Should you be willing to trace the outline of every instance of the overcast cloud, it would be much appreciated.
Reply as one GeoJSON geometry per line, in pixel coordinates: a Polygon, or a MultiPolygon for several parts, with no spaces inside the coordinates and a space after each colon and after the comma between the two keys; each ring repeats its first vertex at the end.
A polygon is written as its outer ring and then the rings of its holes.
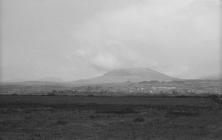
{"type": "Polygon", "coordinates": [[[1,80],[11,80],[15,79],[28,80],[40,79],[44,77],[54,77],[61,78],[65,80],[74,80],[91,77],[102,74],[107,71],[118,68],[141,67],[147,67],[176,77],[185,78],[195,78],[199,77],[219,74],[220,70],[221,56],[221,43],[220,39],[221,25],[220,13],[221,4],[221,0],[116,0],[1,0],[2,11],[1,24],[1,80]]]}

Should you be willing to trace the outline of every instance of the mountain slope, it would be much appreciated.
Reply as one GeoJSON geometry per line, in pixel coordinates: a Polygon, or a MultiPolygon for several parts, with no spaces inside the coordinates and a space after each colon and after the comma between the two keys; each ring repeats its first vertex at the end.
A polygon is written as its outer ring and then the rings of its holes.
{"type": "Polygon", "coordinates": [[[99,83],[110,83],[127,82],[127,81],[134,82],[149,81],[153,80],[162,81],[167,81],[176,80],[176,78],[171,77],[159,72],[146,68],[131,68],[127,69],[119,69],[113,70],[104,74],[104,75],[90,79],[83,80],[77,81],[80,83],[98,84],[99,83]]]}

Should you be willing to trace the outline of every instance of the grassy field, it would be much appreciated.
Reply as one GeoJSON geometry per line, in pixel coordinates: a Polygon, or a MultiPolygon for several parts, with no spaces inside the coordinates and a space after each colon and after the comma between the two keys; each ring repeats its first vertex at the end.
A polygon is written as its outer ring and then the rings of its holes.
{"type": "Polygon", "coordinates": [[[75,96],[12,96],[0,95],[0,140],[175,140],[222,140],[222,111],[221,104],[211,99],[213,98],[189,97],[109,97],[105,96],[97,97],[75,96]]]}

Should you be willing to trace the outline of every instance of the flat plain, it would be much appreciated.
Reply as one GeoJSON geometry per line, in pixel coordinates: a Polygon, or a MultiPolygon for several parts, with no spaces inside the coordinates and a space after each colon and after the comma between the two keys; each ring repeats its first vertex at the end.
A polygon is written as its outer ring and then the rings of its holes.
{"type": "Polygon", "coordinates": [[[105,140],[168,140],[218,140],[222,139],[222,107],[220,102],[211,97],[157,97],[129,96],[114,97],[104,96],[39,96],[19,95],[15,96],[11,95],[0,95],[0,139],[3,140],[105,140]]]}

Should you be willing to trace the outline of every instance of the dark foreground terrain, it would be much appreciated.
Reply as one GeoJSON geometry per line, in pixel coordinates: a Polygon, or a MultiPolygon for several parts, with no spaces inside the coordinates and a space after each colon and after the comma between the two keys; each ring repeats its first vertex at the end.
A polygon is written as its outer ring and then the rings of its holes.
{"type": "Polygon", "coordinates": [[[175,140],[222,140],[222,110],[220,101],[213,98],[193,97],[92,97],[70,96],[12,96],[0,95],[0,140],[175,140]]]}

